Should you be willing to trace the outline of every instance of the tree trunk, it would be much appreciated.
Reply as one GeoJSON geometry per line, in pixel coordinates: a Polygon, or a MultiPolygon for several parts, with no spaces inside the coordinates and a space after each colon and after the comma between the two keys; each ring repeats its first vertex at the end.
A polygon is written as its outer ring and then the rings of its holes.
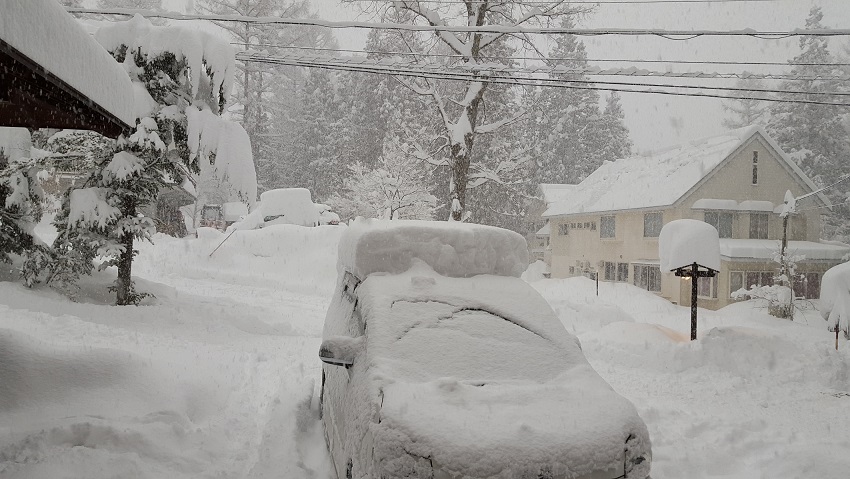
{"type": "MultiPolygon", "coordinates": [[[[131,280],[134,237],[132,232],[125,232],[121,238],[121,243],[124,247],[124,250],[121,254],[118,261],[118,276],[116,282],[116,305],[126,305],[133,304],[132,291],[132,278],[131,280]]],[[[124,217],[132,218],[136,216],[136,207],[135,202],[131,199],[126,199],[122,208],[122,213],[124,217]]]]}
{"type": "Polygon", "coordinates": [[[478,87],[478,91],[461,115],[465,115],[472,130],[464,135],[463,144],[457,143],[452,144],[450,150],[451,155],[452,175],[450,186],[450,221],[463,221],[466,208],[466,193],[469,177],[469,170],[475,137],[475,129],[479,107],[482,101],[484,92],[488,84],[484,83],[472,82],[468,88],[478,87]]]}

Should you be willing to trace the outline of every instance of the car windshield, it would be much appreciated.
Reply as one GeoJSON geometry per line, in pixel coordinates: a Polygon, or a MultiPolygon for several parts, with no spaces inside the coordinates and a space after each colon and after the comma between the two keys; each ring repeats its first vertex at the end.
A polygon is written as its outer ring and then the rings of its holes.
{"type": "Polygon", "coordinates": [[[535,333],[505,318],[484,310],[463,308],[440,302],[420,302],[396,301],[391,308],[394,318],[417,318],[412,324],[404,321],[379,321],[369,325],[370,333],[378,333],[377,356],[387,359],[402,377],[417,380],[427,380],[444,377],[483,383],[496,380],[519,380],[548,381],[564,371],[569,363],[564,352],[558,349],[554,344],[535,333]]]}

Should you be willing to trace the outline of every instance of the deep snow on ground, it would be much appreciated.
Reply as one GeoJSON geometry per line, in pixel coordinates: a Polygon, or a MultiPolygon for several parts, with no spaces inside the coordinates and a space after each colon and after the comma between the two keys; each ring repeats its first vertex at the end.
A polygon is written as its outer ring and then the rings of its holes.
{"type": "MultiPolygon", "coordinates": [[[[305,228],[281,224],[257,231],[238,231],[210,256],[225,236],[213,230],[201,230],[200,238],[175,239],[157,235],[155,245],[141,245],[134,271],[140,289],[158,296],[141,307],[110,307],[111,296],[103,291],[115,274],[108,270],[85,280],[78,304],[45,289],[28,290],[13,282],[0,282],[0,477],[5,478],[196,478],[328,478],[333,474],[316,413],[316,394],[320,368],[317,354],[325,311],[334,285],[337,241],[344,227],[305,228]]],[[[813,309],[793,323],[772,318],[748,301],[714,312],[700,310],[700,339],[689,342],[689,311],[626,284],[601,284],[598,298],[591,280],[579,279],[531,281],[553,307],[566,328],[580,337],[587,359],[616,390],[635,403],[653,439],[653,478],[845,478],[850,470],[850,419],[845,412],[850,404],[849,343],[842,339],[840,352],[834,351],[834,337],[813,309]]]]}

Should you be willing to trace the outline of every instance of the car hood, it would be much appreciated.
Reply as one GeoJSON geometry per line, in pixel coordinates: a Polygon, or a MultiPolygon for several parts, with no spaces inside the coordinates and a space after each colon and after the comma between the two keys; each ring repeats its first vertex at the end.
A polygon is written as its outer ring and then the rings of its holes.
{"type": "Polygon", "coordinates": [[[649,440],[646,427],[631,403],[616,393],[588,365],[578,365],[549,382],[517,381],[470,383],[447,378],[424,382],[390,382],[383,387],[379,421],[374,427],[376,457],[398,454],[400,450],[412,456],[426,458],[445,471],[469,477],[515,477],[547,467],[554,471],[562,471],[566,477],[579,477],[600,470],[616,471],[608,477],[622,476],[624,460],[624,445],[629,438],[644,446],[649,454],[649,440]]]}

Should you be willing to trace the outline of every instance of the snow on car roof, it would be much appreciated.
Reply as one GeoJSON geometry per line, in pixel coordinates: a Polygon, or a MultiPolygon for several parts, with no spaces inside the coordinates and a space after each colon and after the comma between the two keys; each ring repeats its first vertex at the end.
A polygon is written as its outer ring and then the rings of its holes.
{"type": "Polygon", "coordinates": [[[0,1],[0,39],[47,70],[128,125],[135,125],[135,96],[130,78],[119,63],[85,31],[83,27],[54,0],[16,0],[12,1],[0,1]]]}
{"type": "Polygon", "coordinates": [[[423,261],[441,275],[455,277],[466,277],[482,274],[519,277],[528,265],[528,254],[526,240],[515,232],[495,227],[475,224],[433,221],[378,220],[358,218],[348,229],[340,242],[338,269],[347,271],[362,279],[375,272],[402,273],[412,266],[414,257],[423,261]]]}
{"type": "Polygon", "coordinates": [[[372,274],[357,288],[361,311],[368,333],[366,337],[371,377],[382,392],[381,419],[375,440],[376,448],[403,445],[404,450],[469,477],[514,477],[545,464],[581,476],[595,470],[611,468],[630,433],[648,441],[645,428],[631,403],[617,394],[589,365],[580,349],[577,339],[566,331],[543,298],[526,283],[516,278],[485,275],[468,278],[450,278],[438,275],[422,262],[400,275],[372,274]],[[380,438],[383,430],[392,435],[391,441],[380,438]]]}

